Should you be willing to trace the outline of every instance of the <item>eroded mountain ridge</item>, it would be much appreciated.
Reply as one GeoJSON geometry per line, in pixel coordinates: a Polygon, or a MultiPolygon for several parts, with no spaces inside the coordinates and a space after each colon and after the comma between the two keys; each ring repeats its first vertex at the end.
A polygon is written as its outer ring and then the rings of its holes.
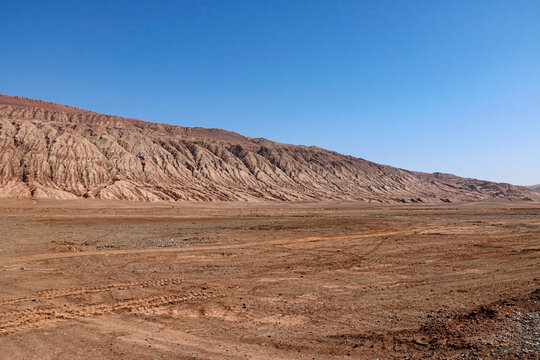
{"type": "Polygon", "coordinates": [[[91,198],[146,201],[176,201],[183,200],[206,201],[246,201],[269,200],[279,201],[344,199],[372,202],[447,202],[501,198],[515,200],[539,199],[539,194],[524,187],[465,178],[440,173],[430,174],[409,171],[379,164],[315,147],[282,144],[260,138],[254,139],[224,130],[174,126],[101,114],[64,105],[26,98],[0,95],[0,197],[32,197],[66,199],[73,198],[91,198]]]}

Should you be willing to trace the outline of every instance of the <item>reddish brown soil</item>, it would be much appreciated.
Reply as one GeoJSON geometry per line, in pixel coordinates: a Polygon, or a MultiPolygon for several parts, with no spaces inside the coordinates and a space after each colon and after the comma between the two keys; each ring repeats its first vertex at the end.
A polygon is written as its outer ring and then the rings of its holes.
{"type": "Polygon", "coordinates": [[[484,204],[432,206],[409,205],[377,207],[344,202],[280,204],[145,204],[128,202],[4,200],[0,204],[0,359],[71,359],[75,358],[170,359],[279,359],[406,358],[537,359],[539,355],[540,204],[484,204]]]}

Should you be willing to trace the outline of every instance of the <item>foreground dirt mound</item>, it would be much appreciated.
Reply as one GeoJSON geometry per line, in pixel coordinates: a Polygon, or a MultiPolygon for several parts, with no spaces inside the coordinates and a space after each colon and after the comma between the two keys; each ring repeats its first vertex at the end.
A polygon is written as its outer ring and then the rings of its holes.
{"type": "Polygon", "coordinates": [[[515,200],[540,200],[540,194],[524,187],[463,178],[445,174],[424,174],[382,165],[316,147],[296,146],[273,142],[262,138],[254,139],[223,130],[174,126],[100,114],[72,107],[26,98],[0,95],[0,197],[29,197],[62,199],[77,198],[91,198],[148,201],[166,201],[189,200],[203,201],[244,200],[317,200],[346,199],[373,202],[449,202],[499,198],[515,200]]]}
{"type": "Polygon", "coordinates": [[[394,331],[390,331],[386,333],[375,332],[368,334],[343,334],[328,337],[340,347],[352,343],[352,348],[367,347],[372,348],[377,347],[392,352],[421,354],[421,358],[442,358],[449,359],[454,358],[477,359],[481,358],[508,359],[535,359],[540,353],[540,340],[538,336],[540,320],[539,306],[540,294],[540,288],[531,293],[481,306],[468,312],[450,310],[443,308],[432,314],[428,314],[428,321],[418,328],[394,331]]]}

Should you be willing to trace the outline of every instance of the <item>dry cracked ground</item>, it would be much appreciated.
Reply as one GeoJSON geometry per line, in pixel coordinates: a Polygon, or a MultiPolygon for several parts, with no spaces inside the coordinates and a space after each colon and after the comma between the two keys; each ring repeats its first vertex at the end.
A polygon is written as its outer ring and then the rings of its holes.
{"type": "Polygon", "coordinates": [[[301,359],[429,359],[536,359],[540,358],[539,297],[540,203],[504,203],[433,206],[370,206],[348,202],[279,204],[142,204],[122,202],[87,201],[4,200],[0,201],[0,357],[4,359],[301,359]]]}

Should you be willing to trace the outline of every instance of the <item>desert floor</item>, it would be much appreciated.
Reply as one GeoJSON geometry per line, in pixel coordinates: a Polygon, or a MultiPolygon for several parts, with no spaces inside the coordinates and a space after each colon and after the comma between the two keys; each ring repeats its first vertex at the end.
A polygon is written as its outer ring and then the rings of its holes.
{"type": "Polygon", "coordinates": [[[305,359],[474,358],[492,359],[540,358],[540,204],[501,203],[434,206],[378,206],[350,203],[250,204],[146,204],[94,201],[0,200],[0,359],[71,359],[75,358],[168,359],[305,359]]]}

